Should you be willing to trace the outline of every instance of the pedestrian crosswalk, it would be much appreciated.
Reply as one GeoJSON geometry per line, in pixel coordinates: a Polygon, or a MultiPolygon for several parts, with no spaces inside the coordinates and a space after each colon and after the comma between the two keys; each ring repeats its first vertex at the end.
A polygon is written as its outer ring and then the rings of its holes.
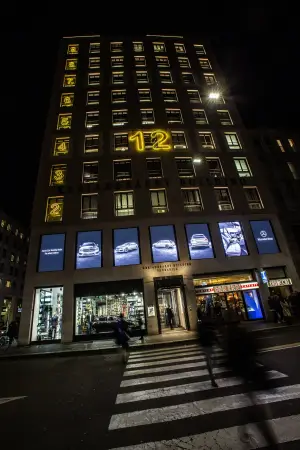
{"type": "MultiPolygon", "coordinates": [[[[219,388],[212,387],[206,367],[205,356],[197,344],[183,346],[132,352],[128,361],[116,400],[114,411],[109,424],[110,450],[158,450],[183,448],[188,449],[229,449],[236,450],[241,448],[241,426],[247,424],[250,437],[246,449],[266,447],[264,439],[257,430],[255,423],[261,420],[257,407],[253,406],[241,379],[235,377],[225,365],[225,355],[217,348],[214,353],[214,372],[219,388]]],[[[290,384],[287,374],[266,368],[268,377],[274,381],[275,388],[267,392],[262,391],[256,392],[256,404],[272,405],[272,415],[269,421],[276,433],[279,442],[283,443],[300,440],[300,416],[294,403],[300,399],[300,384],[290,384]]]]}

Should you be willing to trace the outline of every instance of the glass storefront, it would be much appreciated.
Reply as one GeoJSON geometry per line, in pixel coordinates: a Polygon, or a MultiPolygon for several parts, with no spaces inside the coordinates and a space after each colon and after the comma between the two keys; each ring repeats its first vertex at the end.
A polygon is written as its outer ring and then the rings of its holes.
{"type": "Polygon", "coordinates": [[[61,336],[63,299],[63,287],[53,287],[49,288],[38,288],[35,292],[35,301],[31,340],[32,342],[41,341],[49,341],[60,340],[61,336]]]}
{"type": "Polygon", "coordinates": [[[92,296],[76,297],[76,311],[75,336],[83,336],[92,335],[92,337],[109,337],[113,332],[118,317],[122,313],[129,326],[133,333],[140,329],[141,321],[145,326],[144,300],[142,292],[133,291],[132,293],[121,293],[92,296]]]}

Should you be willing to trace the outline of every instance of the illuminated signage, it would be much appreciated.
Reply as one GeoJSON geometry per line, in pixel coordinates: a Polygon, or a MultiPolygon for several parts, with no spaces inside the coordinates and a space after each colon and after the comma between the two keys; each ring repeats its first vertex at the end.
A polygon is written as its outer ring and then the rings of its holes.
{"type": "Polygon", "coordinates": [[[63,185],[65,182],[66,174],[66,170],[67,166],[65,165],[54,165],[56,166],[52,166],[51,177],[50,181],[50,185],[63,185]]]}
{"type": "Polygon", "coordinates": [[[164,225],[160,226],[150,226],[150,233],[152,252],[152,258],[154,263],[169,262],[178,261],[178,252],[175,237],[174,227],[171,225],[164,225]]]}
{"type": "Polygon", "coordinates": [[[275,236],[270,221],[266,220],[259,220],[255,221],[250,221],[250,223],[255,240],[259,255],[260,254],[274,254],[279,252],[279,250],[275,236]]]}
{"type": "Polygon", "coordinates": [[[65,234],[52,234],[50,235],[43,235],[41,239],[38,270],[39,272],[54,271],[58,271],[63,270],[64,262],[64,252],[65,234]]]}
{"type": "Polygon", "coordinates": [[[114,265],[117,266],[131,265],[140,264],[140,254],[138,232],[138,228],[127,228],[125,229],[118,229],[114,230],[114,265]]]}
{"type": "Polygon", "coordinates": [[[248,255],[248,252],[243,232],[240,222],[222,222],[218,223],[223,245],[227,257],[248,255]]]}
{"type": "Polygon", "coordinates": [[[197,287],[195,288],[198,295],[208,294],[215,293],[231,292],[238,291],[242,291],[252,289],[258,289],[259,287],[258,283],[256,282],[247,282],[243,283],[240,283],[224,285],[205,287],[201,288],[197,287]]]}
{"type": "Polygon", "coordinates": [[[76,269],[95,268],[100,268],[102,265],[102,255],[101,257],[102,249],[102,231],[88,231],[86,232],[78,232],[77,235],[76,265],[76,269]]]}
{"type": "Polygon", "coordinates": [[[68,70],[76,70],[77,68],[77,59],[67,59],[66,62],[65,69],[68,70]]]}
{"type": "Polygon", "coordinates": [[[282,279],[277,279],[269,280],[268,285],[270,287],[276,287],[292,285],[292,280],[289,278],[284,278],[282,279]]]}
{"type": "Polygon", "coordinates": [[[131,144],[133,149],[140,152],[147,150],[158,151],[168,151],[172,149],[172,143],[170,131],[158,129],[153,130],[145,131],[137,130],[139,131],[133,131],[129,133],[129,141],[131,144]]]}
{"type": "Polygon", "coordinates": [[[190,258],[195,260],[200,259],[214,258],[214,254],[212,246],[212,242],[209,230],[207,224],[186,224],[185,226],[188,243],[190,258]]]}
{"type": "Polygon", "coordinates": [[[70,142],[70,138],[68,137],[64,137],[60,138],[56,138],[54,146],[53,155],[55,156],[64,155],[69,153],[70,142]]]}
{"type": "Polygon", "coordinates": [[[76,84],[76,75],[65,75],[64,77],[63,86],[66,87],[74,87],[76,84]]]}
{"type": "Polygon", "coordinates": [[[53,222],[62,221],[63,214],[63,210],[64,198],[62,197],[52,197],[48,198],[46,214],[46,222],[53,222]]]}
{"type": "Polygon", "coordinates": [[[72,107],[74,102],[74,94],[72,93],[68,93],[66,94],[62,94],[61,97],[60,106],[63,107],[72,107]]]}
{"type": "Polygon", "coordinates": [[[71,127],[72,118],[72,114],[59,114],[58,118],[57,129],[70,129],[71,127]]]}
{"type": "Polygon", "coordinates": [[[72,44],[68,45],[68,54],[78,54],[79,50],[79,44],[72,44]]]}

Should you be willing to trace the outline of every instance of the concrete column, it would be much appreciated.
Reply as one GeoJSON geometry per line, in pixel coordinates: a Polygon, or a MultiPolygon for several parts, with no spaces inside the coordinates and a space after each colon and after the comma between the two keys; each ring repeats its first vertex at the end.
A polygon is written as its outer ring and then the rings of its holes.
{"type": "Polygon", "coordinates": [[[190,326],[190,330],[197,330],[197,312],[196,299],[193,281],[193,279],[187,277],[185,278],[184,279],[184,283],[185,293],[187,305],[188,314],[190,326]]]}
{"type": "Polygon", "coordinates": [[[154,335],[158,334],[158,314],[156,306],[155,292],[154,287],[154,283],[152,279],[145,279],[144,282],[144,298],[146,314],[147,327],[148,335],[154,335]],[[155,315],[156,316],[148,316],[148,306],[154,307],[155,315]]]}
{"type": "Polygon", "coordinates": [[[74,308],[75,302],[73,284],[73,279],[67,281],[64,285],[63,299],[62,322],[62,332],[61,343],[69,343],[73,341],[74,327],[73,321],[75,322],[74,308]]]}
{"type": "Polygon", "coordinates": [[[34,289],[25,285],[25,287],[23,295],[22,310],[20,325],[19,330],[19,334],[18,341],[19,345],[28,345],[30,342],[31,326],[33,314],[34,306],[34,289]]]}

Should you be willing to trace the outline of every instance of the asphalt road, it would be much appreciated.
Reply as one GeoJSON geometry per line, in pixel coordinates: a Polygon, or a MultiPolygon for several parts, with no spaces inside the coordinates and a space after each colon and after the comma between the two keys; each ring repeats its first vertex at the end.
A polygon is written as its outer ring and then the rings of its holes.
{"type": "MultiPolygon", "coordinates": [[[[212,389],[205,368],[203,356],[195,344],[132,352],[125,370],[119,355],[37,358],[29,360],[0,360],[0,419],[1,441],[2,446],[12,445],[16,448],[71,450],[94,448],[105,450],[133,445],[135,450],[145,450],[153,448],[153,441],[167,441],[160,449],[197,449],[202,448],[222,450],[228,448],[235,450],[244,447],[236,440],[237,426],[259,420],[261,416],[257,407],[247,407],[244,396],[245,387],[222,367],[222,355],[216,354],[215,370],[219,388],[212,389]],[[24,398],[4,403],[1,399],[19,396],[24,398]]],[[[277,433],[282,441],[299,440],[283,444],[281,449],[300,449],[300,369],[300,347],[262,353],[258,359],[270,371],[278,391],[277,397],[270,393],[268,400],[277,433]]],[[[281,330],[256,333],[266,347],[300,342],[300,327],[281,330]]],[[[262,448],[261,438],[256,436],[254,431],[253,436],[262,448]]]]}

